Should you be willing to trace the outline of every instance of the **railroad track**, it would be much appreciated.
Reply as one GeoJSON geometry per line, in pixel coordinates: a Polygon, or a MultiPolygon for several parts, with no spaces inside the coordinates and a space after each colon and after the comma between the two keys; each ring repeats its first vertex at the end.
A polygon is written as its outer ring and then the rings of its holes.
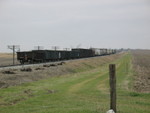
{"type": "Polygon", "coordinates": [[[40,66],[44,65],[57,64],[62,62],[66,62],[64,63],[71,61],[79,60],[92,58],[94,57],[88,57],[90,58],[85,58],[75,59],[67,60],[57,61],[49,62],[41,63],[27,64],[20,64],[10,65],[6,65],[0,66],[0,70],[6,69],[10,69],[13,68],[11,69],[18,68],[22,68],[29,67],[40,66]]]}
{"type": "Polygon", "coordinates": [[[0,68],[11,67],[16,66],[20,66],[22,64],[17,64],[13,65],[6,65],[0,66],[0,68]]]}
{"type": "MultiPolygon", "coordinates": [[[[64,61],[57,61],[58,62],[34,63],[34,64],[15,64],[15,65],[5,65],[5,66],[0,66],[0,70],[5,70],[5,69],[17,69],[17,68],[26,68],[26,67],[42,66],[43,65],[57,64],[61,62],[64,62],[64,61]]],[[[66,62],[66,61],[65,62],[66,62]]]]}
{"type": "MultiPolygon", "coordinates": [[[[93,58],[95,57],[89,57],[87,58],[81,58],[77,59],[65,60],[59,61],[47,62],[41,63],[27,64],[21,64],[9,65],[5,65],[1,66],[3,65],[0,66],[0,70],[7,69],[13,68],[11,69],[18,68],[31,67],[36,66],[47,65],[60,63],[63,62],[67,62],[71,61],[80,60],[93,58]]],[[[94,56],[97,57],[104,57],[102,56],[94,56]]],[[[106,55],[105,54],[105,56],[106,56],[106,55]]]]}
{"type": "Polygon", "coordinates": [[[56,62],[51,62],[41,63],[27,64],[22,64],[8,65],[0,66],[0,70],[6,69],[10,69],[21,68],[29,67],[40,66],[44,65],[57,64],[63,62],[67,62],[65,61],[54,61],[56,62]]]}

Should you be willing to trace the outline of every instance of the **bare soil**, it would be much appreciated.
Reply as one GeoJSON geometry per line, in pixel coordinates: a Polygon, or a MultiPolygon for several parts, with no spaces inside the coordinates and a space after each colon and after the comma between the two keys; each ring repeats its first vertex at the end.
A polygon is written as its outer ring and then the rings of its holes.
{"type": "Polygon", "coordinates": [[[149,94],[150,90],[150,50],[135,50],[131,51],[131,52],[133,56],[133,60],[132,60],[134,72],[134,90],[135,90],[139,92],[148,92],[149,94]]]}
{"type": "Polygon", "coordinates": [[[53,65],[45,65],[47,64],[40,66],[35,66],[31,68],[26,68],[22,67],[22,69],[13,69],[1,70],[0,73],[0,88],[6,88],[12,86],[18,85],[23,83],[35,81],[46,78],[54,76],[58,76],[75,73],[78,72],[86,71],[87,70],[97,68],[97,67],[113,61],[119,58],[123,55],[123,53],[121,54],[117,54],[108,56],[96,57],[85,59],[74,60],[67,62],[64,63],[64,62],[53,65]]]}

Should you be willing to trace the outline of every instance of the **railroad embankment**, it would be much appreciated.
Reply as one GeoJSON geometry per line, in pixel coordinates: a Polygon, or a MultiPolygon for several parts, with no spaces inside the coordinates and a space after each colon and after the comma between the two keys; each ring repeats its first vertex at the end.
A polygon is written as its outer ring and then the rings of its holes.
{"type": "Polygon", "coordinates": [[[88,58],[84,59],[72,60],[68,62],[62,62],[49,64],[37,65],[27,67],[21,66],[23,67],[16,69],[18,68],[12,69],[14,68],[8,68],[4,70],[1,69],[0,72],[0,88],[6,88],[10,86],[13,86],[28,82],[36,81],[42,79],[54,76],[59,76],[69,74],[86,71],[86,70],[93,69],[97,67],[105,64],[115,60],[121,57],[124,54],[116,54],[114,55],[113,55],[97,57],[88,58]]]}

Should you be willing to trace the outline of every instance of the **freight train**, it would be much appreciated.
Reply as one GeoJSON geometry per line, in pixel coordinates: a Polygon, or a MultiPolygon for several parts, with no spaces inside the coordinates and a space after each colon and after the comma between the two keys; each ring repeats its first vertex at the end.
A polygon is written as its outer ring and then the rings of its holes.
{"type": "Polygon", "coordinates": [[[27,51],[17,52],[17,60],[20,61],[21,64],[28,63],[37,63],[46,62],[55,61],[66,60],[73,59],[84,58],[98,56],[114,54],[116,53],[116,50],[112,49],[101,49],[93,48],[87,49],[79,48],[75,48],[70,51],[62,50],[37,50],[27,51]]]}

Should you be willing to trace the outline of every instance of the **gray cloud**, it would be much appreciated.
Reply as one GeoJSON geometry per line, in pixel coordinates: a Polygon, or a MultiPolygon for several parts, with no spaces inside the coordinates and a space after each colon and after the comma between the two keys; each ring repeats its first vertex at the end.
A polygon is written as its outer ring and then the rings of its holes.
{"type": "Polygon", "coordinates": [[[80,44],[85,48],[91,46],[95,47],[118,48],[145,48],[150,49],[150,44],[149,46],[150,38],[150,31],[149,33],[150,25],[150,13],[149,15],[150,7],[150,3],[146,0],[112,0],[114,1],[106,0],[58,0],[2,0],[0,3],[1,4],[0,11],[0,46],[1,44],[0,52],[8,51],[6,46],[12,44],[17,44],[21,45],[21,50],[28,50],[33,49],[33,47],[37,45],[41,45],[47,48],[51,48],[51,46],[56,45],[63,47],[75,47],[80,44]]]}

